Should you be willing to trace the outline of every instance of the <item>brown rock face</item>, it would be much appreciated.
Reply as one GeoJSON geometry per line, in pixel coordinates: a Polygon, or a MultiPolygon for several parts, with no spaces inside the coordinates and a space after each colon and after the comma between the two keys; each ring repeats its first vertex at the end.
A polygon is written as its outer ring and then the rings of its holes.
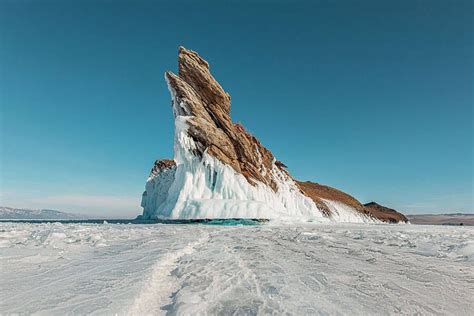
{"type": "Polygon", "coordinates": [[[383,221],[392,223],[403,222],[408,222],[408,220],[403,214],[396,211],[396,210],[385,207],[374,202],[369,202],[371,203],[364,204],[364,206],[367,212],[373,217],[383,221]]]}
{"type": "Polygon", "coordinates": [[[330,211],[322,199],[330,200],[340,202],[350,206],[359,212],[382,221],[391,223],[404,222],[408,221],[406,217],[402,214],[393,209],[387,208],[376,203],[372,202],[363,205],[356,199],[350,195],[334,188],[309,181],[304,182],[296,181],[304,193],[313,200],[316,204],[325,214],[330,215],[330,211]]]}
{"type": "Polygon", "coordinates": [[[322,199],[330,200],[340,202],[350,206],[362,213],[367,214],[365,210],[363,205],[356,199],[348,194],[334,188],[316,183],[308,181],[304,182],[297,181],[298,184],[302,191],[315,202],[319,209],[323,210],[327,215],[330,215],[330,211],[322,199]]]}
{"type": "Polygon", "coordinates": [[[161,171],[167,169],[172,168],[176,166],[176,164],[174,160],[167,159],[164,159],[160,160],[156,160],[153,167],[152,168],[150,174],[150,176],[155,176],[161,171]]]}
{"type": "Polygon", "coordinates": [[[188,120],[189,134],[197,145],[197,155],[202,155],[205,151],[231,167],[237,172],[245,176],[249,183],[254,184],[259,181],[276,190],[276,184],[271,174],[274,158],[271,152],[262,145],[256,138],[246,131],[242,125],[232,123],[230,115],[230,97],[213,77],[210,72],[208,63],[199,56],[196,52],[180,47],[178,59],[179,65],[179,72],[178,76],[168,71],[165,75],[169,85],[172,90],[179,105],[175,111],[174,115],[193,116],[188,120]]]}

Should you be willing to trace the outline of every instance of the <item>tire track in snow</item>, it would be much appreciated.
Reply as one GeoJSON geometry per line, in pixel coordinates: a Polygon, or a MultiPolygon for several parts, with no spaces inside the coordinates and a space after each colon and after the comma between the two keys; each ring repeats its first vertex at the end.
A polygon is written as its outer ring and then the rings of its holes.
{"type": "Polygon", "coordinates": [[[176,277],[171,275],[171,273],[178,265],[179,261],[183,256],[192,254],[196,249],[196,247],[205,243],[209,240],[209,233],[194,242],[190,243],[183,248],[172,253],[168,253],[155,264],[150,279],[143,287],[138,296],[127,313],[127,315],[148,315],[165,314],[166,311],[160,309],[162,307],[172,303],[171,295],[178,290],[180,286],[176,277]]]}

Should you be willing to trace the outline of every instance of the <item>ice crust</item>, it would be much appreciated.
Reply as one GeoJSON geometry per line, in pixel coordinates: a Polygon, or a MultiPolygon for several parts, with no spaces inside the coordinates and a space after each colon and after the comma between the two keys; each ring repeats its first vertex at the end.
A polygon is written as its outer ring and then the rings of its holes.
{"type": "Polygon", "coordinates": [[[428,314],[469,315],[474,309],[472,298],[474,294],[474,227],[458,227],[405,225],[327,224],[279,225],[270,223],[265,225],[237,227],[194,225],[40,224],[0,223],[0,313],[5,314],[38,314],[42,315],[87,314],[152,315],[277,314],[301,315],[310,314],[331,315],[346,314],[355,315],[428,314]]]}
{"type": "MultiPolygon", "coordinates": [[[[186,121],[193,117],[188,115],[186,102],[178,101],[174,89],[168,84],[172,96],[175,119],[174,154],[175,168],[165,170],[149,177],[142,200],[143,214],[144,218],[262,218],[289,221],[306,220],[324,222],[330,221],[341,222],[374,222],[374,220],[341,203],[328,201],[330,209],[334,211],[331,217],[325,217],[312,200],[300,192],[298,187],[292,178],[273,163],[272,170],[261,170],[262,173],[270,172],[277,185],[277,192],[257,180],[255,185],[250,184],[244,176],[238,173],[232,168],[205,152],[202,157],[196,156],[196,145],[188,133],[188,125],[186,121]]],[[[266,169],[262,164],[261,168],[266,169]]]]}

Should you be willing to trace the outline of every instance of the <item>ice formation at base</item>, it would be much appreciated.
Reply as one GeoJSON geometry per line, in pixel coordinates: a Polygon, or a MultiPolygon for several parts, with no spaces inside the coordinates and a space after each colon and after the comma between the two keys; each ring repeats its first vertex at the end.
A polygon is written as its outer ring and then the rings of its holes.
{"type": "MultiPolygon", "coordinates": [[[[245,177],[237,173],[230,167],[211,156],[205,155],[200,159],[190,154],[194,143],[188,136],[177,128],[175,155],[176,166],[171,167],[161,171],[148,179],[142,201],[143,212],[144,218],[255,218],[278,219],[290,221],[299,219],[325,221],[332,220],[340,222],[370,222],[374,220],[357,212],[355,209],[338,202],[326,200],[333,213],[331,217],[325,217],[312,200],[301,193],[292,179],[275,167],[272,171],[279,180],[277,193],[260,182],[252,186],[245,177]]],[[[177,117],[177,126],[184,126],[185,117],[177,117]]]]}

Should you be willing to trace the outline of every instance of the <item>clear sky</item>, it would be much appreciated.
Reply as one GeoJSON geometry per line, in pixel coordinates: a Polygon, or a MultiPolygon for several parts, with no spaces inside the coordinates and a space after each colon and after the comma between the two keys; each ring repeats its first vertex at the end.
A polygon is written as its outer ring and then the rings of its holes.
{"type": "Polygon", "coordinates": [[[177,70],[177,48],[181,45],[197,51],[210,62],[213,74],[231,95],[233,120],[241,122],[286,164],[295,178],[314,181],[344,190],[364,202],[375,201],[408,213],[473,212],[473,1],[212,1],[126,1],[4,1],[0,1],[1,205],[19,207],[50,208],[109,217],[131,217],[141,213],[139,203],[149,171],[155,159],[172,157],[173,123],[169,94],[163,76],[165,70],[177,70]]]}

